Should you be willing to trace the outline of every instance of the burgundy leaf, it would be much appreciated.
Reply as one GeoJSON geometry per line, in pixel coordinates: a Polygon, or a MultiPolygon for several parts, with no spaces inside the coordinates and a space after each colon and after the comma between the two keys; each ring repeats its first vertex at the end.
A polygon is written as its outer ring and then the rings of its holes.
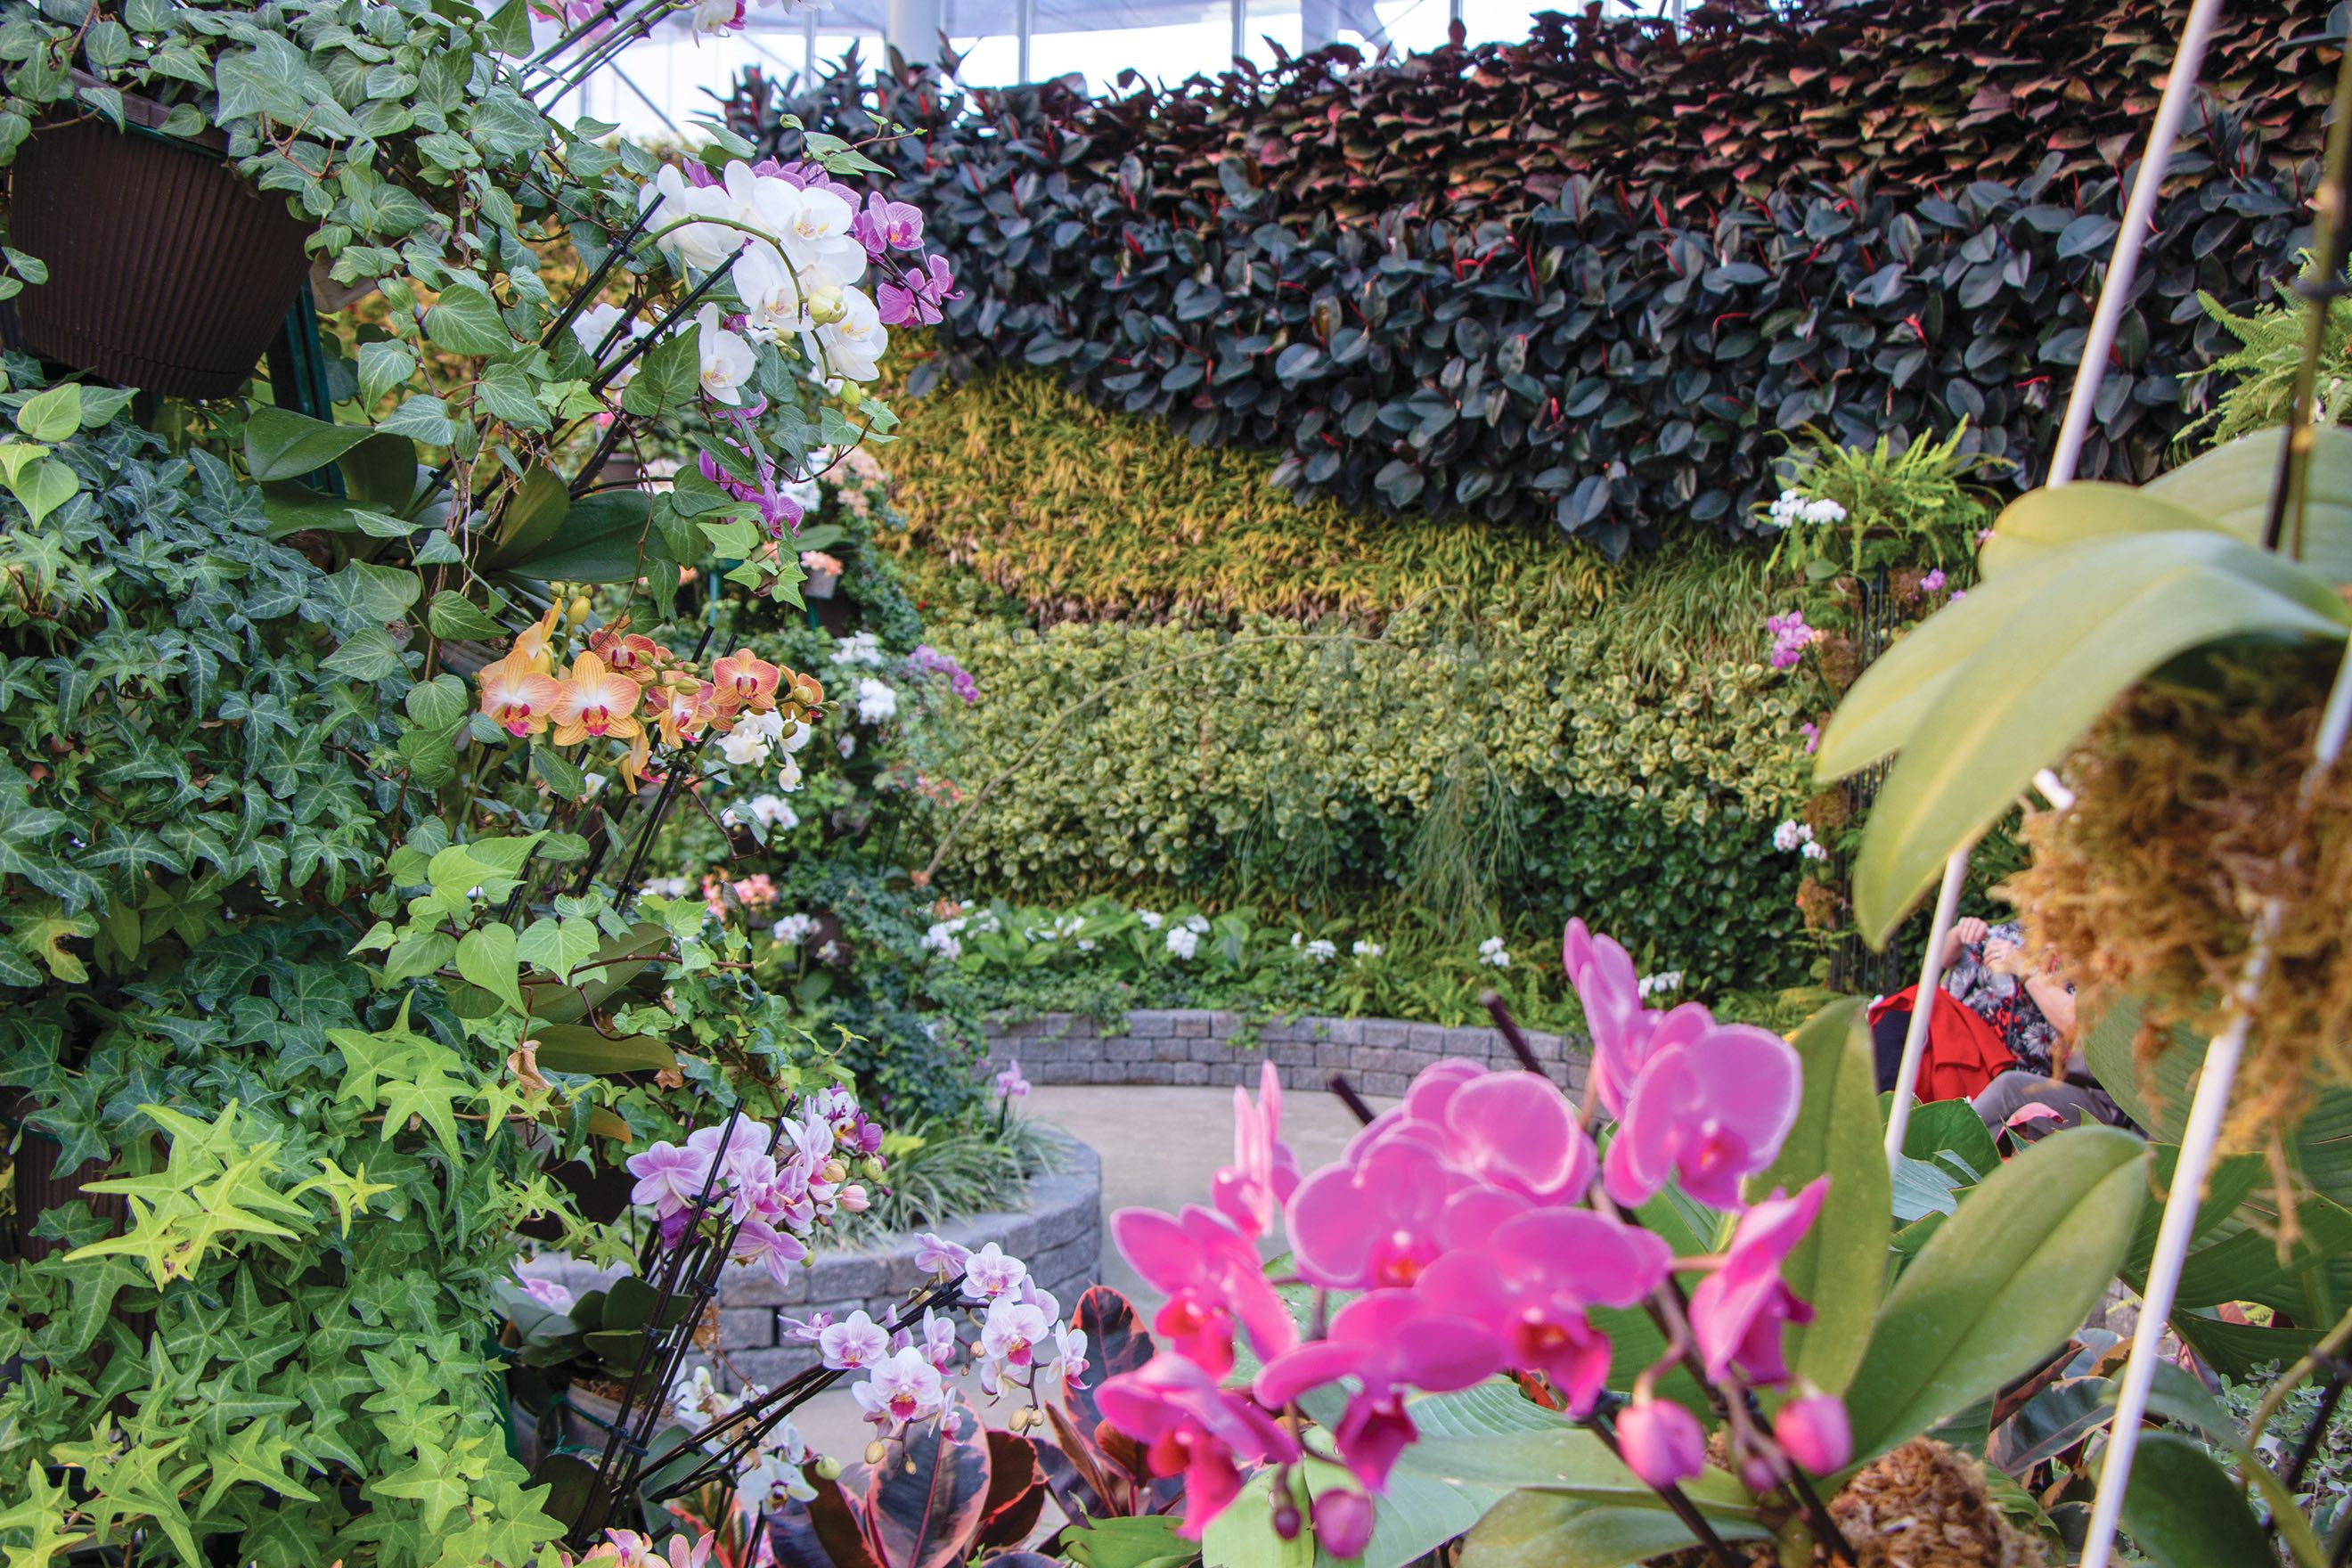
{"type": "Polygon", "coordinates": [[[1072,1328],[1086,1333],[1090,1364],[1084,1389],[1072,1388],[1066,1396],[1074,1418],[1080,1429],[1091,1431],[1102,1417],[1092,1391],[1106,1378],[1138,1370],[1152,1358],[1156,1346],[1126,1296],[1114,1289],[1097,1285],[1083,1292],[1071,1316],[1072,1328]]]}
{"type": "Polygon", "coordinates": [[[1105,1518],[1122,1511],[1118,1492],[1120,1480],[1116,1468],[1088,1435],[1080,1431],[1062,1407],[1049,1405],[1045,1408],[1058,1439],[1058,1447],[1041,1444],[1041,1463],[1066,1512],[1105,1518]],[[1061,1469],[1069,1472],[1069,1484],[1066,1487],[1060,1476],[1061,1469]]]}
{"type": "Polygon", "coordinates": [[[770,1541],[781,1568],[882,1568],[867,1544],[856,1505],[836,1481],[821,1478],[811,1463],[803,1472],[817,1494],[807,1503],[791,1500],[768,1518],[770,1541]]]}
{"type": "Polygon", "coordinates": [[[1013,1433],[992,1430],[986,1434],[991,1464],[991,1483],[984,1501],[977,1542],[982,1548],[1014,1547],[1026,1541],[1040,1517],[1047,1492],[1036,1449],[1029,1440],[1013,1433]]]}
{"type": "Polygon", "coordinates": [[[909,1427],[903,1444],[893,1445],[880,1464],[871,1468],[865,1510],[866,1530],[886,1568],[953,1568],[971,1555],[992,1480],[992,1463],[982,1425],[976,1414],[959,1395],[937,1419],[909,1427]]]}

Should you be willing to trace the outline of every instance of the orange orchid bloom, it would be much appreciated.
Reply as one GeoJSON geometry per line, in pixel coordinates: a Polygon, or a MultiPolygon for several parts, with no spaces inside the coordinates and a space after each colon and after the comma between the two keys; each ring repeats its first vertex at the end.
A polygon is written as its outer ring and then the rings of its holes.
{"type": "Polygon", "coordinates": [[[617,771],[626,785],[633,791],[642,787],[651,753],[649,739],[641,727],[631,742],[626,754],[617,764],[617,771]]]}
{"type": "Polygon", "coordinates": [[[484,666],[477,676],[480,690],[480,710],[519,739],[544,731],[562,694],[561,684],[541,670],[534,668],[519,649],[505,658],[484,666]]]}
{"type": "Polygon", "coordinates": [[[583,652],[575,661],[550,715],[556,726],[553,738],[558,745],[571,745],[591,736],[631,739],[640,734],[643,727],[633,715],[641,692],[637,683],[626,676],[610,672],[594,652],[583,652]]]}
{"type": "Polygon", "coordinates": [[[667,689],[656,719],[664,744],[674,749],[686,749],[700,738],[700,732],[717,718],[713,707],[715,689],[706,681],[698,689],[673,687],[667,689]]]}
{"type": "Polygon", "coordinates": [[[610,626],[597,630],[590,636],[590,647],[612,671],[627,676],[646,687],[656,679],[663,650],[651,637],[626,633],[626,616],[610,626]]]}
{"type": "Polygon", "coordinates": [[[551,674],[552,664],[552,640],[563,608],[560,605],[551,605],[544,617],[518,636],[510,658],[519,661],[520,667],[542,675],[551,674]]]}
{"type": "Polygon", "coordinates": [[[715,661],[711,673],[719,704],[728,713],[740,710],[757,714],[768,711],[775,706],[775,694],[782,673],[779,667],[758,658],[751,649],[744,648],[715,661]]]}

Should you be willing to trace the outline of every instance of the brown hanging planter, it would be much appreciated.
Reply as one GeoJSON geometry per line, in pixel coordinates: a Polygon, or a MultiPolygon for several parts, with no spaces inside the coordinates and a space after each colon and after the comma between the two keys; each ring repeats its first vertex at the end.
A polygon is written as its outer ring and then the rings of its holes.
{"type": "MultiPolygon", "coordinates": [[[[33,1236],[33,1229],[47,1212],[79,1199],[87,1203],[94,1215],[108,1221],[118,1233],[129,1219],[125,1200],[119,1194],[89,1193],[86,1185],[111,1174],[105,1161],[85,1162],[68,1173],[58,1171],[63,1147],[50,1135],[33,1128],[24,1128],[12,1163],[15,1256],[37,1261],[62,1249],[64,1242],[33,1236]]],[[[0,1100],[0,1121],[16,1125],[34,1104],[23,1091],[9,1091],[0,1100]]],[[[5,1134],[0,1134],[0,1147],[5,1147],[5,1134]]]]}
{"type": "Polygon", "coordinates": [[[310,228],[290,213],[283,198],[254,191],[216,153],[142,127],[161,123],[162,106],[125,100],[133,128],[123,132],[88,118],[43,127],[21,146],[13,167],[10,243],[47,265],[48,282],[28,286],[15,300],[26,348],[45,358],[89,371],[116,383],[171,396],[202,398],[229,395],[249,377],[283,321],[309,269],[303,246],[310,228]]]}

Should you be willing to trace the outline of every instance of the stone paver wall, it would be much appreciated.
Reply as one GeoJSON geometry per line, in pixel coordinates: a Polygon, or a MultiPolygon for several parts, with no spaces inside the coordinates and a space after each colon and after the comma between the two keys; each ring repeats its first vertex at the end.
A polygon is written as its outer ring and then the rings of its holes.
{"type": "MultiPolygon", "coordinates": [[[[991,1056],[995,1065],[1017,1058],[1027,1079],[1037,1084],[1255,1085],[1264,1060],[1273,1061],[1286,1088],[1323,1089],[1333,1072],[1345,1073],[1359,1092],[1374,1097],[1400,1097],[1414,1075],[1439,1059],[1455,1056],[1506,1068],[1520,1066],[1497,1030],[1490,1026],[1453,1027],[1393,1020],[1306,1017],[1257,1024],[1253,1043],[1234,1043],[1244,1021],[1233,1013],[1201,1010],[1129,1012],[1124,1032],[1108,1033],[1092,1018],[1061,1013],[990,1026],[991,1056]]],[[[1581,1092],[1590,1047],[1582,1037],[1530,1033],[1528,1040],[1543,1067],[1573,1093],[1581,1092]]]]}

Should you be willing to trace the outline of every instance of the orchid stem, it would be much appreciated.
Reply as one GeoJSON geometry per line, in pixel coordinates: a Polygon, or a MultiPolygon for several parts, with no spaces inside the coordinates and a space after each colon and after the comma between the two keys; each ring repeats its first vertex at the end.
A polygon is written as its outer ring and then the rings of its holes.
{"type": "Polygon", "coordinates": [[[1328,1087],[1359,1120],[1360,1123],[1369,1125],[1378,1115],[1342,1073],[1333,1073],[1328,1080],[1328,1087]]]}
{"type": "MultiPolygon", "coordinates": [[[[1653,1488],[1687,1529],[1711,1552],[1721,1568],[1742,1568],[1738,1559],[1678,1485],[1653,1488]]],[[[1613,1426],[1607,1416],[1596,1412],[1587,1424],[1612,1456],[1624,1462],[1613,1426]]]]}

